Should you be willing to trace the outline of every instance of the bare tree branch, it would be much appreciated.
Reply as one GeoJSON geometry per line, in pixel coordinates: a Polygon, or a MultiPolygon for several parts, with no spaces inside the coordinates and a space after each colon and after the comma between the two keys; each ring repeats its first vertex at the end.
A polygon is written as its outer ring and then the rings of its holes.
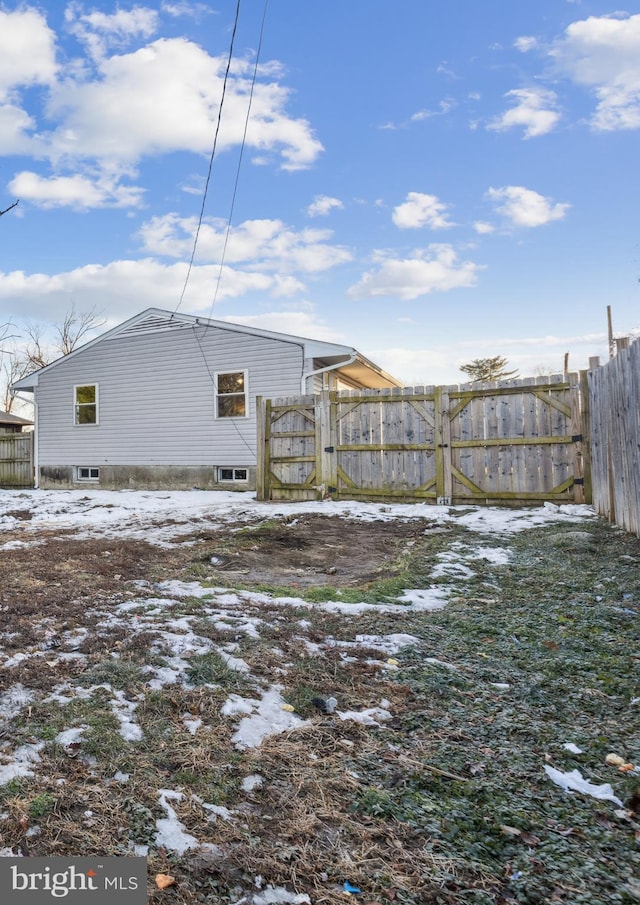
{"type": "Polygon", "coordinates": [[[88,333],[104,324],[107,320],[98,314],[95,307],[88,311],[77,311],[74,303],[62,321],[54,327],[59,339],[59,349],[62,355],[68,355],[77,347],[83,337],[88,333]]]}
{"type": "Polygon", "coordinates": [[[1,216],[7,213],[14,208],[19,204],[19,200],[18,200],[11,205],[7,208],[1,211],[0,212],[0,216],[1,216]]]}

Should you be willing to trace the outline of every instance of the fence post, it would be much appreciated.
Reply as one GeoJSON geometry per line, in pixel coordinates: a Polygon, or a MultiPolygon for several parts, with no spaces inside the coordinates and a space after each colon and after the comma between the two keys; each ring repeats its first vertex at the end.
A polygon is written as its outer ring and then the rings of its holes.
{"type": "Polygon", "coordinates": [[[434,435],[436,482],[436,502],[440,505],[451,505],[452,486],[449,405],[449,396],[446,387],[439,386],[434,389],[434,435]]]}
{"type": "Polygon", "coordinates": [[[266,472],[268,455],[267,454],[266,441],[267,429],[266,431],[267,401],[261,396],[256,396],[257,445],[256,484],[256,496],[258,500],[262,501],[266,500],[267,476],[266,472]]]}
{"type": "Polygon", "coordinates": [[[582,445],[582,470],[584,503],[593,504],[592,470],[591,447],[591,422],[590,399],[587,370],[580,370],[579,375],[579,403],[581,423],[582,445]]]}
{"type": "Polygon", "coordinates": [[[337,469],[336,428],[337,392],[324,390],[316,398],[315,404],[316,442],[316,460],[319,465],[319,472],[317,476],[317,485],[323,488],[323,495],[330,495],[334,498],[338,498],[338,473],[337,469]]]}

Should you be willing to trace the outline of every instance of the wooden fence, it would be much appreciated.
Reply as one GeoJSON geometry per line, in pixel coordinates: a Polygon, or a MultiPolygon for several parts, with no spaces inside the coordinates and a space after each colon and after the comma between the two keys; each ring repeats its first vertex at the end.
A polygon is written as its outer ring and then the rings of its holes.
{"type": "Polygon", "coordinates": [[[624,528],[640,536],[640,341],[636,341],[626,348],[619,347],[616,356],[602,367],[593,367],[588,374],[593,495],[593,503],[598,513],[624,528]]]}
{"type": "Polygon", "coordinates": [[[519,504],[546,500],[584,502],[584,493],[580,379],[576,374],[522,380],[453,386],[403,388],[399,390],[359,390],[324,392],[320,395],[258,400],[258,442],[257,493],[260,500],[306,500],[330,496],[335,499],[407,499],[443,503],[500,503],[519,504]]]}
{"type": "Polygon", "coordinates": [[[0,488],[26,488],[34,486],[33,458],[33,432],[21,433],[0,434],[0,488]]]}

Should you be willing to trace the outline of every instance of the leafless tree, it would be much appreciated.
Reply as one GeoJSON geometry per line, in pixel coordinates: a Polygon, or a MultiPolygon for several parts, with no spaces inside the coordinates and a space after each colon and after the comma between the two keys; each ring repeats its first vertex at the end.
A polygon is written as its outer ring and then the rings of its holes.
{"type": "MultiPolygon", "coordinates": [[[[104,324],[105,320],[94,307],[88,311],[78,311],[73,304],[62,321],[52,326],[55,342],[46,343],[47,325],[37,322],[27,323],[23,328],[23,343],[14,341],[11,348],[0,348],[0,368],[5,410],[10,412],[13,402],[9,388],[15,382],[50,363],[60,357],[70,354],[90,332],[104,324]]],[[[0,326],[0,342],[4,337],[8,338],[6,328],[4,335],[0,326]]]]}
{"type": "Polygon", "coordinates": [[[55,325],[55,331],[58,337],[58,350],[63,356],[72,353],[87,334],[104,325],[106,319],[100,316],[95,307],[88,311],[78,311],[73,303],[72,306],[61,323],[55,325]]]}
{"type": "Polygon", "coordinates": [[[15,400],[15,396],[11,393],[10,388],[13,383],[21,379],[31,373],[33,369],[29,360],[25,357],[20,357],[15,353],[4,350],[2,357],[1,371],[2,377],[0,378],[4,393],[3,394],[2,407],[7,413],[11,413],[15,400]]]}

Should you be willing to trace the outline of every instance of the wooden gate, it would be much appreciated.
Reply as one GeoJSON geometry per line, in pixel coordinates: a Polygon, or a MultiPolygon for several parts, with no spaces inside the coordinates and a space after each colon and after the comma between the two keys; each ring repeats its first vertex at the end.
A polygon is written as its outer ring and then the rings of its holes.
{"type": "Polygon", "coordinates": [[[259,499],[316,499],[327,495],[334,498],[409,499],[443,503],[521,503],[547,500],[584,502],[582,466],[581,405],[578,374],[534,379],[458,386],[329,392],[320,395],[259,401],[258,494],[259,499]]]}
{"type": "Polygon", "coordinates": [[[6,489],[15,488],[28,488],[34,486],[33,458],[33,432],[25,433],[0,434],[0,488],[6,489]]]}

